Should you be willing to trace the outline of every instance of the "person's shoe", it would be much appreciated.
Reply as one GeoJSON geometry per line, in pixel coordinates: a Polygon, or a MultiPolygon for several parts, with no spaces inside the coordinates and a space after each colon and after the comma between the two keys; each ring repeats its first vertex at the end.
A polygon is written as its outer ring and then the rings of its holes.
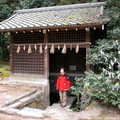
{"type": "Polygon", "coordinates": [[[65,105],[61,105],[63,104],[59,105],[63,108],[67,106],[65,105]]]}
{"type": "Polygon", "coordinates": [[[67,106],[65,105],[63,105],[63,108],[67,106]]]}
{"type": "Polygon", "coordinates": [[[61,107],[63,108],[63,105],[61,103],[60,106],[61,107]]]}

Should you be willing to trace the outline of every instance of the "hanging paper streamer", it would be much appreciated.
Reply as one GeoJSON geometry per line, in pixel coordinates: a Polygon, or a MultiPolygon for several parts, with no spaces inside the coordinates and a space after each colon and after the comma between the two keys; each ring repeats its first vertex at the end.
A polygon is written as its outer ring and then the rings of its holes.
{"type": "Polygon", "coordinates": [[[61,53],[66,54],[67,50],[65,43],[63,47],[63,48],[61,52],[61,53]]]}
{"type": "Polygon", "coordinates": [[[23,47],[24,52],[26,48],[25,49],[25,44],[23,47]]]}
{"type": "Polygon", "coordinates": [[[42,55],[43,52],[42,45],[40,45],[39,50],[39,51],[42,55]]]}
{"type": "Polygon", "coordinates": [[[10,46],[10,45],[8,45],[7,47],[9,50],[10,46]]]}
{"type": "Polygon", "coordinates": [[[35,44],[34,49],[35,47],[35,52],[37,50],[37,46],[35,44]]]}
{"type": "Polygon", "coordinates": [[[60,45],[58,45],[58,50],[60,50],[60,45]]]}
{"type": "Polygon", "coordinates": [[[31,46],[29,45],[28,49],[28,53],[32,53],[31,46]]]}
{"type": "Polygon", "coordinates": [[[102,25],[102,30],[104,30],[104,25],[102,25]]]}
{"type": "Polygon", "coordinates": [[[19,53],[21,48],[20,49],[20,45],[18,45],[17,50],[16,52],[19,53]]]}
{"type": "Polygon", "coordinates": [[[72,51],[72,43],[70,46],[70,50],[72,51]]]}
{"type": "Polygon", "coordinates": [[[55,50],[53,43],[50,50],[50,53],[54,54],[55,50]]]}
{"type": "Polygon", "coordinates": [[[49,47],[46,45],[45,48],[45,50],[49,47]]]}
{"type": "Polygon", "coordinates": [[[79,45],[77,43],[76,49],[76,53],[80,52],[79,51],[79,45]]]}

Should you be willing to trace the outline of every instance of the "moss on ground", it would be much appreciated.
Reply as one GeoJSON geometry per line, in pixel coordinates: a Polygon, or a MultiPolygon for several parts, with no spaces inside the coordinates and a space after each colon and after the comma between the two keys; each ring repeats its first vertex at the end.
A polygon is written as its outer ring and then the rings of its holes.
{"type": "Polygon", "coordinates": [[[10,75],[10,68],[9,63],[4,62],[0,62],[0,72],[2,72],[2,76],[1,74],[0,77],[9,77],[10,75]]]}

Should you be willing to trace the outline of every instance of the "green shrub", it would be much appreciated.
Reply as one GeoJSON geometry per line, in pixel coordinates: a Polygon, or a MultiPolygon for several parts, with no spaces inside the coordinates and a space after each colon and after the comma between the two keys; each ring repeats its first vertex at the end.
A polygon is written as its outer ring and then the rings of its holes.
{"type": "Polygon", "coordinates": [[[91,95],[99,99],[105,103],[114,105],[120,108],[120,45],[120,41],[118,40],[109,40],[109,41],[106,39],[102,40],[99,40],[97,43],[98,46],[96,46],[90,50],[89,63],[90,63],[95,66],[97,65],[98,66],[100,71],[99,74],[97,74],[94,72],[93,71],[87,72],[87,79],[89,79],[90,85],[90,89],[91,87],[92,91],[91,95]]]}
{"type": "Polygon", "coordinates": [[[87,79],[82,77],[81,78],[77,78],[76,76],[75,81],[75,86],[71,86],[72,94],[75,95],[77,100],[75,104],[74,102],[75,105],[71,108],[73,111],[80,111],[85,109],[87,105],[88,106],[89,105],[91,98],[89,91],[90,93],[89,84],[89,83],[87,79]]]}

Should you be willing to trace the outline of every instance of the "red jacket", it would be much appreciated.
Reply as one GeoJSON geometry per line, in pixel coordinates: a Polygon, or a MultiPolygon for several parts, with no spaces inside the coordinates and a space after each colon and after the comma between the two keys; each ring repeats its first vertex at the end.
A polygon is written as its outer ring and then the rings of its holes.
{"type": "Polygon", "coordinates": [[[57,90],[62,91],[68,90],[70,87],[70,81],[66,79],[68,78],[65,76],[59,76],[57,80],[56,87],[57,90]]]}

